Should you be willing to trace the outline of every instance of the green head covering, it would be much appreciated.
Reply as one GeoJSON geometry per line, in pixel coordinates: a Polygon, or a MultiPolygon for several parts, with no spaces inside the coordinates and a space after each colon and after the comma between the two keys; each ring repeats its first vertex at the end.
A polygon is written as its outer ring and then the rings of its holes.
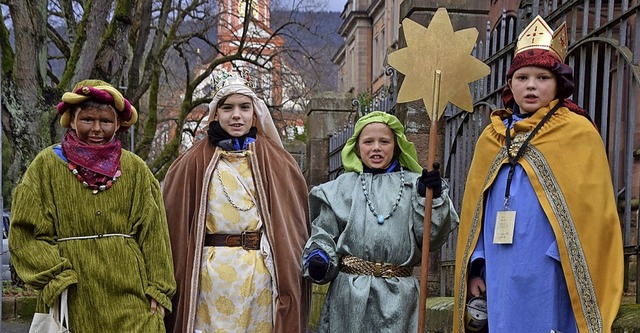
{"type": "Polygon", "coordinates": [[[389,126],[395,134],[395,138],[400,151],[398,159],[402,166],[414,172],[422,172],[422,167],[417,161],[417,152],[413,143],[408,141],[404,133],[404,127],[396,117],[390,114],[380,111],[374,111],[360,118],[356,123],[354,133],[347,141],[341,153],[342,161],[343,166],[346,172],[353,171],[359,173],[363,171],[363,163],[356,153],[357,138],[365,126],[371,123],[383,123],[389,126]]]}

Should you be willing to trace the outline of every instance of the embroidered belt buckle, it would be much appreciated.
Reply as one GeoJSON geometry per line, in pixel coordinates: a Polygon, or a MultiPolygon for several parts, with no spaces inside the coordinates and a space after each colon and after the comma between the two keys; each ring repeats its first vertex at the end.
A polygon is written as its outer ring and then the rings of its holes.
{"type": "Polygon", "coordinates": [[[381,277],[382,275],[382,270],[383,266],[382,263],[376,262],[374,268],[373,276],[374,275],[376,277],[381,277]]]}

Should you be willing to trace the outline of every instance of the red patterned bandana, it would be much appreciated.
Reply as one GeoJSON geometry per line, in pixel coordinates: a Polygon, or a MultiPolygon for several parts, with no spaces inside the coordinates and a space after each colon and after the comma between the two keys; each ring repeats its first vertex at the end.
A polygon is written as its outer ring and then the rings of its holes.
{"type": "Polygon", "coordinates": [[[61,144],[63,152],[69,162],[77,165],[77,169],[80,176],[91,188],[105,184],[114,178],[119,171],[120,167],[121,147],[121,142],[116,138],[104,145],[88,145],[80,141],[75,131],[71,130],[65,134],[61,144]]]}

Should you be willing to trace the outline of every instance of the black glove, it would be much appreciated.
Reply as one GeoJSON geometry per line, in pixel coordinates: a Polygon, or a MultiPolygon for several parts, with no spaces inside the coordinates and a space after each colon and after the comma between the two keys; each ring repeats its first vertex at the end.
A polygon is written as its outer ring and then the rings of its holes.
{"type": "Polygon", "coordinates": [[[311,278],[317,281],[320,281],[324,279],[329,268],[329,259],[327,254],[324,250],[320,249],[313,249],[310,253],[307,259],[307,264],[309,275],[311,278]]]}
{"type": "Polygon", "coordinates": [[[421,177],[418,178],[417,185],[417,191],[420,196],[425,197],[426,193],[426,188],[431,188],[433,191],[433,199],[441,197],[442,188],[442,184],[441,177],[439,171],[440,164],[436,162],[433,165],[433,171],[427,171],[427,168],[423,169],[421,177]]]}

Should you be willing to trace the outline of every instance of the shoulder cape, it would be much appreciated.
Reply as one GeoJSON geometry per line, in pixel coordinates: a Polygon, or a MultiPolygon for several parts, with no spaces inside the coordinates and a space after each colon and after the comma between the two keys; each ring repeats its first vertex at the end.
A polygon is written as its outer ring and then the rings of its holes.
{"type": "MultiPolygon", "coordinates": [[[[519,161],[529,178],[541,205],[552,226],[558,245],[562,265],[579,331],[596,333],[609,332],[618,311],[623,290],[623,250],[621,229],[612,186],[608,162],[602,140],[592,124],[585,118],[562,106],[539,131],[530,143],[530,147],[519,161]]],[[[493,182],[501,165],[508,163],[505,147],[505,127],[502,120],[510,111],[497,109],[492,115],[492,121],[482,133],[477,143],[464,194],[456,253],[454,323],[454,332],[464,332],[466,295],[469,263],[470,256],[476,245],[482,225],[484,195],[493,182]]],[[[510,134],[530,132],[551,108],[542,108],[529,118],[516,123],[510,134]]]]}

